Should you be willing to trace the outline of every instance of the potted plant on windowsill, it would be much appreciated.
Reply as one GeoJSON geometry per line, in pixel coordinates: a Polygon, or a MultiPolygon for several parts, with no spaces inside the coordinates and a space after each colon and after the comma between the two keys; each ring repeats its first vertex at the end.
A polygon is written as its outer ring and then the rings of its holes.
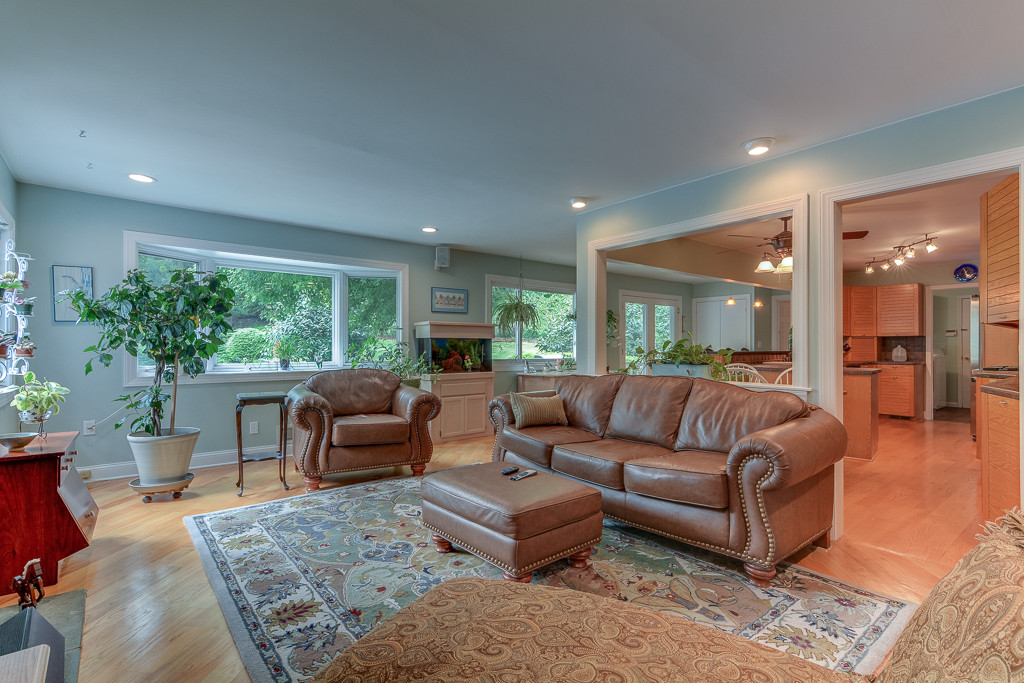
{"type": "Polygon", "coordinates": [[[199,273],[184,269],[170,271],[168,283],[160,285],[151,282],[144,271],[131,270],[123,281],[98,298],[90,300],[83,291],[68,292],[72,307],[79,313],[79,321],[96,326],[100,331],[100,341],[84,350],[94,355],[85,365],[86,375],[93,371],[93,359],[109,367],[113,359],[113,351],[121,348],[132,357],[146,359],[154,364],[153,378],[150,386],[113,400],[124,403],[130,414],[116,423],[118,428],[133,415],[132,433],[127,436],[140,473],[138,481],[131,484],[141,493],[158,491],[154,487],[163,486],[165,491],[182,490],[192,478],[187,469],[200,431],[197,427],[175,427],[177,387],[180,372],[193,378],[204,372],[206,362],[225,341],[225,336],[232,328],[225,318],[233,305],[234,292],[227,284],[227,274],[220,272],[199,273]],[[169,429],[164,429],[165,403],[170,401],[169,429]],[[171,383],[171,394],[165,393],[164,383],[171,383]]]}
{"type": "Polygon", "coordinates": [[[638,346],[635,352],[637,358],[621,371],[633,373],[650,368],[654,376],[677,375],[715,379],[727,379],[725,365],[731,358],[733,350],[724,349],[710,351],[702,345],[695,343],[691,333],[686,332],[679,340],[673,342],[666,340],[661,347],[648,350],[638,346]]]}
{"type": "Polygon", "coordinates": [[[387,370],[399,376],[406,385],[419,388],[423,375],[430,375],[432,382],[440,372],[432,366],[429,356],[425,353],[417,359],[408,355],[409,345],[407,341],[390,343],[377,337],[370,337],[360,345],[351,347],[348,354],[349,361],[353,368],[375,368],[387,370]]]}
{"type": "Polygon", "coordinates": [[[273,347],[273,356],[279,360],[279,370],[286,371],[291,369],[291,360],[295,354],[297,345],[291,338],[285,338],[276,342],[273,347]]]}

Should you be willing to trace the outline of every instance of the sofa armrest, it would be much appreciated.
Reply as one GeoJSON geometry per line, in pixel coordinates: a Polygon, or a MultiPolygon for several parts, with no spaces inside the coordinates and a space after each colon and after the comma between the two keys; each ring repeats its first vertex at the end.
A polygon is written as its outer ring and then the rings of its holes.
{"type": "Polygon", "coordinates": [[[727,472],[730,479],[757,477],[761,490],[783,489],[795,485],[843,459],[846,450],[847,434],[844,425],[832,415],[814,405],[808,415],[748,435],[739,440],[730,451],[727,463],[727,472]],[[761,466],[748,470],[749,465],[755,460],[761,460],[761,466]]]}
{"type": "Polygon", "coordinates": [[[427,461],[433,453],[428,430],[428,422],[434,419],[440,414],[441,406],[441,399],[433,393],[402,384],[396,391],[393,398],[392,413],[407,420],[410,424],[410,436],[414,461],[422,460],[427,461]]]}
{"type": "Polygon", "coordinates": [[[327,399],[307,388],[305,384],[298,384],[289,391],[286,400],[294,431],[293,444],[293,457],[298,468],[304,474],[318,474],[321,470],[321,462],[325,468],[330,447],[330,439],[333,422],[333,410],[327,399]]]}
{"type": "Polygon", "coordinates": [[[512,409],[509,394],[502,394],[494,397],[490,402],[488,408],[489,419],[494,427],[496,435],[500,435],[506,426],[515,427],[515,420],[512,409]]]}

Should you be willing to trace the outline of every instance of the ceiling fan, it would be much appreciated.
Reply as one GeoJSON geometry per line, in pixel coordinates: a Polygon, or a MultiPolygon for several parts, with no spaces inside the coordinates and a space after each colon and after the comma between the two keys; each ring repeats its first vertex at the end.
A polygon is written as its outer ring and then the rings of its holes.
{"type": "MultiPolygon", "coordinates": [[[[792,234],[788,226],[792,216],[784,216],[779,219],[783,222],[783,230],[775,235],[761,237],[758,239],[764,240],[756,246],[771,246],[778,257],[792,256],[792,234]]],[[[843,240],[863,239],[867,235],[869,231],[863,230],[861,231],[854,231],[842,232],[843,240]]],[[[751,238],[751,235],[730,234],[729,236],[738,237],[751,238]]]]}

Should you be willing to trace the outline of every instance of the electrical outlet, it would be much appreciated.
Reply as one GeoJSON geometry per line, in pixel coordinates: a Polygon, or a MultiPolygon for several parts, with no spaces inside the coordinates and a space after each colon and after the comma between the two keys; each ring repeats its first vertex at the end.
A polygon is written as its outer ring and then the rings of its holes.
{"type": "Polygon", "coordinates": [[[91,470],[79,470],[80,478],[84,481],[91,480],[91,470]]]}
{"type": "Polygon", "coordinates": [[[87,436],[92,435],[96,435],[96,420],[87,420],[83,422],[83,435],[87,436]]]}
{"type": "Polygon", "coordinates": [[[251,421],[249,424],[249,435],[259,434],[259,421],[251,421]]]}

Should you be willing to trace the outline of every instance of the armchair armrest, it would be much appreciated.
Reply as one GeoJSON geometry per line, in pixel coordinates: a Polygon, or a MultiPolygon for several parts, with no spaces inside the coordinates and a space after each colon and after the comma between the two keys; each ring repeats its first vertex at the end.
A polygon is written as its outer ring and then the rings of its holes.
{"type": "Polygon", "coordinates": [[[428,462],[433,452],[428,429],[428,422],[440,415],[441,405],[441,399],[433,393],[405,385],[400,385],[393,396],[392,407],[393,414],[402,417],[410,423],[410,436],[413,462],[422,463],[428,462]]]}
{"type": "Polygon", "coordinates": [[[742,478],[749,481],[752,476],[761,481],[760,488],[765,491],[790,487],[810,477],[843,458],[846,450],[847,434],[844,425],[832,415],[815,406],[811,406],[809,414],[782,424],[747,435],[734,444],[727,461],[727,474],[730,479],[742,478]],[[759,460],[761,464],[748,471],[743,471],[751,466],[752,458],[759,460]]]}
{"type": "Polygon", "coordinates": [[[330,448],[330,438],[333,421],[333,409],[325,398],[307,388],[305,384],[298,384],[289,391],[287,397],[288,410],[294,429],[293,457],[300,471],[305,474],[316,474],[322,470],[321,464],[326,467],[328,452],[330,448]]]}

